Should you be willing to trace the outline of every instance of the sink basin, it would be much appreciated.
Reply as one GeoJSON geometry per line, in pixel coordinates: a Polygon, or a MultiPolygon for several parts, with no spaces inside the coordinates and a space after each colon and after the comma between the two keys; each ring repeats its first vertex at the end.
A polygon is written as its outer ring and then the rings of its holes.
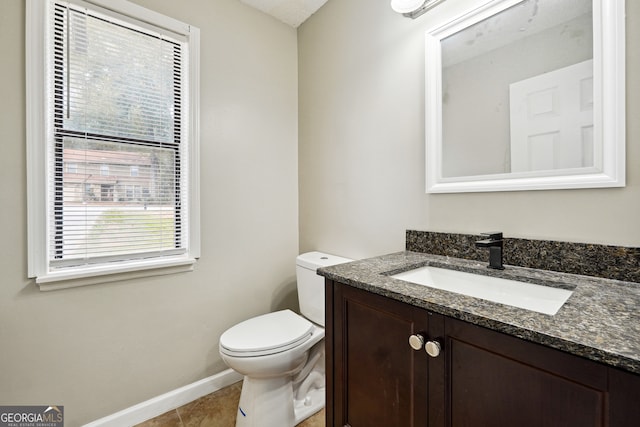
{"type": "Polygon", "coordinates": [[[530,310],[549,315],[555,315],[571,295],[573,291],[569,290],[506,279],[474,274],[430,266],[428,266],[393,275],[390,277],[413,283],[508,305],[530,310]]]}

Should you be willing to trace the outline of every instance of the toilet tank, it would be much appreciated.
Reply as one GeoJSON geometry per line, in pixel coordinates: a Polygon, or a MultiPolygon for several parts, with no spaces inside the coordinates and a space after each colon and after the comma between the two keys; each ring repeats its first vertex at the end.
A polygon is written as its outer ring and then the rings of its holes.
{"type": "Polygon", "coordinates": [[[354,260],[320,252],[308,252],[298,256],[296,260],[296,270],[298,295],[300,310],[301,314],[313,322],[322,326],[325,326],[325,300],[324,277],[315,274],[318,268],[349,262],[354,260]]]}

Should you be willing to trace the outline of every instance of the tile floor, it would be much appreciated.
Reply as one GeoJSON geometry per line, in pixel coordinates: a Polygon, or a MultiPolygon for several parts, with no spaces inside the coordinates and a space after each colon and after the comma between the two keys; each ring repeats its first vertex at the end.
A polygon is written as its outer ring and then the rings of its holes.
{"type": "MultiPolygon", "coordinates": [[[[237,409],[242,383],[242,381],[206,396],[140,424],[134,427],[234,427],[237,409]]],[[[325,427],[325,412],[322,410],[301,423],[296,427],[325,427]]]]}

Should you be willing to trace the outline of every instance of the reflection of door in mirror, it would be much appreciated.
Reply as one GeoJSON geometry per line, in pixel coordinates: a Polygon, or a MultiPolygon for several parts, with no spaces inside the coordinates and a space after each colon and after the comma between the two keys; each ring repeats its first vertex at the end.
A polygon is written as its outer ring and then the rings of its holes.
{"type": "Polygon", "coordinates": [[[510,85],[511,158],[511,172],[519,172],[577,168],[594,166],[593,127],[593,61],[590,60],[514,83],[510,85]]]}
{"type": "MultiPolygon", "coordinates": [[[[545,154],[558,152],[558,147],[571,147],[566,142],[540,129],[523,131],[516,128],[521,125],[511,121],[510,85],[550,74],[593,58],[592,0],[527,0],[451,35],[442,41],[442,177],[452,177],[496,174],[553,168],[582,167],[583,151],[569,149],[563,155],[567,159],[559,161],[557,156],[548,159],[545,154]],[[537,147],[555,147],[530,151],[538,157],[532,159],[521,159],[529,151],[511,152],[519,146],[511,140],[514,133],[530,132],[528,136],[541,143],[537,147]],[[522,161],[535,166],[522,167],[511,163],[522,161]]],[[[589,148],[588,159],[593,157],[593,148],[589,148]]],[[[547,102],[542,98],[530,102],[547,102]]],[[[580,103],[578,99],[570,102],[580,103]]]]}

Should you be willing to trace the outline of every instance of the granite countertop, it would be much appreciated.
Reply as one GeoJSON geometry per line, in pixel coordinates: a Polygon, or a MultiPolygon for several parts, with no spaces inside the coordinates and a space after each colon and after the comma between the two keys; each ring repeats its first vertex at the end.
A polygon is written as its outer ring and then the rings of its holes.
{"type": "Polygon", "coordinates": [[[493,270],[486,268],[486,263],[476,261],[417,252],[405,251],[319,269],[318,274],[332,280],[365,290],[451,317],[564,351],[628,371],[640,374],[640,287],[639,283],[505,265],[505,270],[493,270]],[[427,265],[551,286],[575,288],[571,296],[555,315],[548,315],[403,281],[388,276],[427,265]]]}

